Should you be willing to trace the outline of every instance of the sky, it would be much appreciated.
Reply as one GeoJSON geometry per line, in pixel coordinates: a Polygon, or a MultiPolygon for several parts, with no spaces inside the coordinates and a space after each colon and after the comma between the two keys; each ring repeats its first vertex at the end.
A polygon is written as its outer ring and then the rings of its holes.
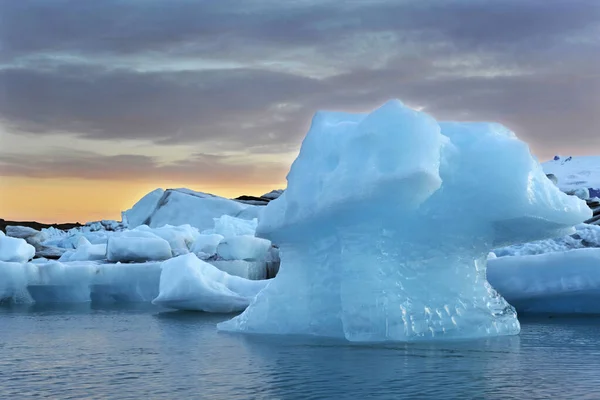
{"type": "Polygon", "coordinates": [[[233,197],[243,194],[257,195],[285,186],[286,175],[316,110],[369,111],[392,97],[443,120],[481,120],[502,122],[528,143],[541,162],[555,155],[600,155],[600,0],[376,0],[345,2],[326,0],[101,0],[0,0],[0,218],[50,222],[87,221],[105,218],[120,219],[120,211],[130,208],[142,195],[158,187],[181,187],[233,197]]]}

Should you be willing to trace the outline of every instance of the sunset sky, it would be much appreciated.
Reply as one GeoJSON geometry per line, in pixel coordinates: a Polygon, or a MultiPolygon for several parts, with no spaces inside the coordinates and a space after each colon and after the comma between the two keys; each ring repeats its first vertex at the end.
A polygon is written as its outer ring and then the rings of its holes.
{"type": "Polygon", "coordinates": [[[516,132],[542,161],[557,153],[568,155],[600,154],[600,1],[594,0],[453,0],[426,1],[378,0],[351,2],[320,0],[273,1],[129,0],[0,0],[0,218],[51,222],[86,221],[104,218],[120,219],[120,213],[153,188],[184,187],[231,197],[243,194],[257,195],[285,186],[285,176],[316,109],[367,111],[393,97],[442,119],[499,121],[516,132]]]}

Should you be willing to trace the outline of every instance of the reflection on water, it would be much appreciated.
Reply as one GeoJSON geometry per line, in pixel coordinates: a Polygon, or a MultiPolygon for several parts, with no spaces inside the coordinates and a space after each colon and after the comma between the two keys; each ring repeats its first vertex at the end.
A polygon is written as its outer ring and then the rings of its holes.
{"type": "Polygon", "coordinates": [[[168,311],[149,305],[83,305],[0,307],[0,398],[19,398],[40,395],[56,398],[132,398],[300,399],[431,398],[484,398],[488,399],[525,398],[593,398],[600,383],[597,374],[600,364],[600,344],[596,339],[600,322],[599,318],[522,319],[523,334],[518,336],[463,342],[403,344],[356,344],[319,338],[242,335],[216,332],[215,324],[232,316],[168,311]]]}

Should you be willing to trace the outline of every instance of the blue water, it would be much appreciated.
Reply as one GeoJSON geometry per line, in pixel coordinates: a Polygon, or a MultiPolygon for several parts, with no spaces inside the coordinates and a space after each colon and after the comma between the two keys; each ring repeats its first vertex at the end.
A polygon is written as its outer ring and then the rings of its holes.
{"type": "Polygon", "coordinates": [[[85,305],[73,307],[0,307],[0,399],[40,398],[157,399],[387,399],[600,399],[600,318],[522,319],[523,330],[520,336],[461,343],[358,345],[319,339],[237,335],[217,332],[214,325],[229,316],[165,311],[149,306],[95,309],[85,305]]]}

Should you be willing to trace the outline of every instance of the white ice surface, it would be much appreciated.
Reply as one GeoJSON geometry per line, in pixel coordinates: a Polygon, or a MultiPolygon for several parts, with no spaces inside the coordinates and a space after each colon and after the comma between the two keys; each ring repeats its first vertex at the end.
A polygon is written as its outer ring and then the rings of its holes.
{"type": "Polygon", "coordinates": [[[562,157],[558,160],[552,160],[542,164],[546,174],[554,174],[558,180],[558,187],[564,191],[568,191],[580,188],[591,188],[600,189],[600,156],[576,156],[567,161],[568,157],[562,157]]]}
{"type": "MultiPolygon", "coordinates": [[[[172,257],[172,251],[169,242],[148,232],[148,234],[153,236],[142,237],[134,237],[126,235],[114,235],[109,238],[107,248],[107,259],[112,262],[133,262],[160,261],[168,259],[172,257]]],[[[141,234],[146,232],[136,232],[130,231],[129,233],[141,234]]]]}
{"type": "Polygon", "coordinates": [[[521,313],[581,314],[588,313],[600,314],[600,248],[584,248],[567,251],[563,251],[534,255],[503,257],[488,260],[487,278],[491,285],[512,305],[521,313]]]}
{"type": "Polygon", "coordinates": [[[35,255],[35,248],[23,239],[5,236],[3,232],[0,236],[0,261],[22,263],[31,260],[35,255]]]}
{"type": "Polygon", "coordinates": [[[269,240],[248,235],[243,235],[241,236],[234,236],[223,239],[219,244],[217,249],[217,253],[223,260],[235,260],[262,261],[266,260],[271,244],[269,240]]]}
{"type": "Polygon", "coordinates": [[[209,258],[217,254],[217,248],[219,244],[224,238],[222,235],[216,234],[200,234],[195,240],[191,247],[191,251],[195,254],[201,259],[205,258],[209,258]]]}
{"type": "Polygon", "coordinates": [[[267,285],[269,281],[253,281],[230,275],[199,259],[193,253],[183,256],[177,257],[162,263],[162,271],[160,279],[160,293],[152,303],[173,309],[228,313],[245,309],[259,291],[267,285]]]}

